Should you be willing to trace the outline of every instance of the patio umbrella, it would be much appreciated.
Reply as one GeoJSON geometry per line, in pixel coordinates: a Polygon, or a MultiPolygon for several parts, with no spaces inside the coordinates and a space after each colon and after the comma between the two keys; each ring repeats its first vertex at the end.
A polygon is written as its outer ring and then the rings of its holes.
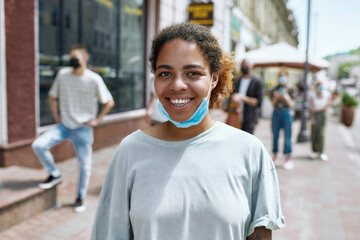
{"type": "MultiPolygon", "coordinates": [[[[284,67],[300,69],[304,69],[305,65],[305,55],[298,51],[298,49],[285,42],[281,42],[276,44],[267,46],[257,49],[249,51],[245,53],[245,58],[250,60],[254,65],[254,67],[284,67]]],[[[316,72],[326,68],[330,65],[326,60],[315,60],[308,57],[309,71],[316,72]]]]}

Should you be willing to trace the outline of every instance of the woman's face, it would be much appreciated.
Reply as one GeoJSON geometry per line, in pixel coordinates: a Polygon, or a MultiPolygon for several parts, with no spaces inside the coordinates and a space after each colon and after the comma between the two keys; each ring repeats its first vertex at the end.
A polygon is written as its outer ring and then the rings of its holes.
{"type": "Polygon", "coordinates": [[[316,87],[316,92],[318,93],[322,93],[322,92],[324,88],[322,84],[317,84],[316,87]]]}
{"type": "MultiPolygon", "coordinates": [[[[203,54],[196,44],[189,43],[179,39],[175,39],[165,44],[160,51],[156,62],[155,79],[155,83],[154,83],[156,94],[171,118],[175,121],[180,122],[186,121],[191,117],[202,101],[207,96],[211,82],[210,67],[203,54]]],[[[215,83],[211,85],[215,88],[215,83]]]]}

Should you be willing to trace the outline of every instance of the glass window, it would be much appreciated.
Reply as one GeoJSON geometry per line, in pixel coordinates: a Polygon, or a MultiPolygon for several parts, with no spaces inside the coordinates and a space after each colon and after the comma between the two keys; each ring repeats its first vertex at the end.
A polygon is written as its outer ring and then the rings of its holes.
{"type": "Polygon", "coordinates": [[[48,92],[58,70],[62,67],[67,65],[69,61],[68,53],[71,46],[76,43],[84,44],[90,52],[89,68],[101,75],[113,96],[116,105],[110,113],[116,113],[136,109],[143,108],[145,103],[144,76],[144,31],[145,13],[143,0],[39,0],[39,12],[40,86],[40,125],[52,124],[53,120],[47,98],[48,92]]]}

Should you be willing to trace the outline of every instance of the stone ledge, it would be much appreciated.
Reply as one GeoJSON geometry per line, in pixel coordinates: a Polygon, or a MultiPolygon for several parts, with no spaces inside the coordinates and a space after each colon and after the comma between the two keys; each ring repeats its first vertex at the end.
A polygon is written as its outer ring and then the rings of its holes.
{"type": "Polygon", "coordinates": [[[36,185],[47,177],[45,171],[25,168],[13,166],[8,168],[0,169],[0,232],[32,216],[49,208],[56,206],[56,187],[46,190],[39,189],[36,185]]]}
{"type": "Polygon", "coordinates": [[[50,189],[41,191],[35,194],[28,196],[5,206],[0,207],[0,232],[6,229],[43,211],[50,208],[56,206],[56,187],[50,189]]]}

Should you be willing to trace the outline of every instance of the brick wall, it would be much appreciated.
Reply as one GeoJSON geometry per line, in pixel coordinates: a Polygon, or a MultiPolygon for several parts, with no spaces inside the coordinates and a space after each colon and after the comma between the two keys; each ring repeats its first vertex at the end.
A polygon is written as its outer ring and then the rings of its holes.
{"type": "MultiPolygon", "coordinates": [[[[138,129],[142,129],[150,127],[144,116],[137,117],[110,123],[104,123],[94,129],[94,140],[93,149],[94,151],[102,148],[116,144],[119,144],[124,137],[138,129]]],[[[32,168],[41,168],[41,165],[32,150],[31,145],[31,140],[26,143],[18,143],[10,145],[7,149],[0,149],[0,167],[6,167],[14,165],[32,168]]],[[[55,162],[59,162],[74,157],[75,153],[71,142],[67,141],[55,146],[50,150],[54,157],[55,162]]]]}
{"type": "Polygon", "coordinates": [[[34,38],[35,34],[34,29],[34,0],[5,0],[5,21],[6,43],[6,59],[7,77],[8,133],[8,137],[9,143],[31,139],[36,136],[36,126],[35,117],[36,113],[35,102],[35,42],[34,38]]]}

